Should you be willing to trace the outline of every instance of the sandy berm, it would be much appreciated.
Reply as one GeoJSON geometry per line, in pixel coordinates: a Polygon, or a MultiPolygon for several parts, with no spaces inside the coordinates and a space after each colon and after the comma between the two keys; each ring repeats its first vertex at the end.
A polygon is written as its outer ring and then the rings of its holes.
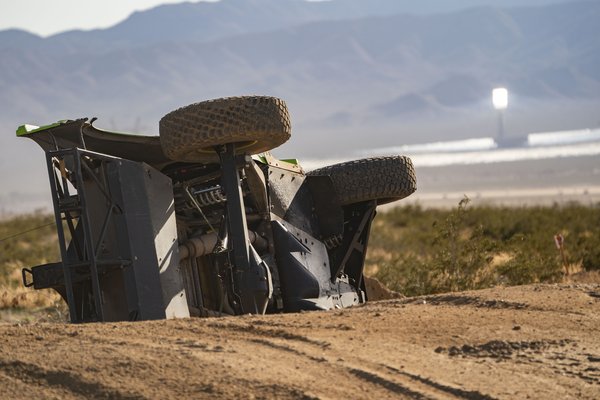
{"type": "Polygon", "coordinates": [[[250,316],[146,322],[73,325],[60,323],[0,324],[0,398],[22,399],[43,398],[112,398],[119,399],[218,398],[371,399],[394,398],[432,399],[600,399],[600,284],[535,285],[380,301],[351,309],[268,316],[250,316]]]}

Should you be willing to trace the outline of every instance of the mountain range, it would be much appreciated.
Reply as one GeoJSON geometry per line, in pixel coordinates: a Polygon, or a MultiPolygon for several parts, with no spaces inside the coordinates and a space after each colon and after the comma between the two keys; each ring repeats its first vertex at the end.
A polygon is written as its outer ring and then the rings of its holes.
{"type": "MultiPolygon", "coordinates": [[[[86,31],[70,31],[44,38],[19,30],[0,31],[0,145],[4,152],[0,166],[40,171],[44,159],[34,144],[13,138],[15,126],[24,123],[45,124],[64,118],[99,117],[99,127],[157,135],[159,117],[171,110],[187,104],[211,98],[251,94],[273,95],[286,99],[292,113],[293,139],[281,149],[282,154],[310,157],[356,153],[364,148],[493,135],[496,115],[490,104],[491,88],[506,85],[511,95],[506,117],[509,134],[593,126],[600,123],[600,1],[569,1],[555,4],[547,0],[514,1],[470,0],[455,1],[339,0],[312,2],[297,0],[224,0],[214,3],[201,2],[166,5],[135,14],[111,28],[86,31]]],[[[19,187],[21,180],[3,173],[0,179],[10,187],[19,187]]]]}

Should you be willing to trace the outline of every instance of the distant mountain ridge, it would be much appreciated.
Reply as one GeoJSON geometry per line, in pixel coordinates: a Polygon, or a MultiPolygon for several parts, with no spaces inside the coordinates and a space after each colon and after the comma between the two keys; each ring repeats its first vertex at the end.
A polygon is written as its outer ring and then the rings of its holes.
{"type": "Polygon", "coordinates": [[[20,45],[44,42],[45,46],[71,47],[75,46],[84,48],[93,45],[101,45],[110,49],[126,46],[137,46],[174,40],[207,41],[243,34],[265,32],[302,25],[310,22],[357,19],[374,16],[385,16],[401,14],[413,14],[422,15],[451,12],[475,6],[496,6],[509,7],[553,4],[560,0],[452,0],[422,0],[418,1],[388,0],[339,0],[317,1],[295,0],[221,0],[217,2],[190,2],[162,5],[145,11],[135,12],[125,20],[109,28],[85,31],[75,30],[59,33],[44,39],[27,32],[13,29],[0,32],[0,47],[9,43],[20,45]]]}
{"type": "MultiPolygon", "coordinates": [[[[0,161],[0,171],[27,170],[39,161],[36,168],[43,168],[43,160],[34,144],[14,137],[14,129],[21,123],[43,124],[66,118],[99,116],[98,126],[110,129],[158,134],[158,120],[169,111],[186,104],[211,98],[248,94],[265,94],[285,98],[293,118],[293,136],[281,151],[300,157],[353,153],[361,149],[493,135],[496,121],[489,98],[492,87],[505,84],[512,94],[506,122],[509,133],[591,127],[600,122],[600,23],[600,1],[577,1],[555,4],[540,0],[527,2],[540,6],[494,7],[492,0],[403,2],[395,0],[337,0],[321,3],[307,3],[297,0],[224,0],[220,3],[176,4],[138,13],[111,29],[67,32],[44,39],[19,30],[0,31],[0,146],[4,151],[0,161]],[[441,5],[437,13],[428,12],[427,6],[441,5]],[[462,5],[474,5],[478,7],[456,10],[462,5]],[[368,4],[379,4],[381,8],[369,8],[368,4]]],[[[20,185],[19,178],[3,171],[0,178],[8,188],[20,185]]],[[[41,175],[41,186],[46,187],[45,176],[41,175]]]]}
{"type": "MultiPolygon", "coordinates": [[[[600,90],[600,23],[600,2],[575,2],[541,7],[506,9],[479,7],[453,13],[415,16],[403,14],[342,19],[343,15],[355,16],[369,13],[364,1],[352,0],[312,3],[295,0],[226,0],[218,3],[187,3],[160,7],[138,14],[110,29],[85,32],[72,31],[43,40],[20,31],[3,31],[0,40],[5,55],[0,62],[0,82],[3,86],[0,103],[7,112],[20,114],[19,103],[30,104],[50,115],[77,109],[84,99],[88,110],[100,109],[122,118],[119,102],[114,100],[115,94],[127,104],[140,104],[138,116],[145,118],[187,101],[223,94],[266,91],[306,103],[312,101],[308,88],[312,88],[313,97],[345,95],[349,88],[363,97],[365,102],[358,114],[392,115],[422,110],[465,105],[474,102],[495,84],[513,85],[520,95],[533,98],[598,97],[600,90]],[[232,29],[228,36],[210,40],[201,31],[218,31],[231,20],[213,20],[211,26],[196,28],[192,22],[196,17],[193,9],[203,15],[227,15],[262,10],[252,19],[253,23],[275,20],[286,27],[265,32],[239,33],[247,29],[232,29]],[[297,21],[324,17],[337,14],[335,19],[292,25],[297,21]],[[149,98],[160,99],[162,106],[146,103],[149,98]],[[150,27],[154,27],[155,36],[144,36],[150,27]],[[352,5],[345,9],[337,4],[352,5]]],[[[395,10],[403,1],[375,0],[384,9],[395,10]]],[[[339,108],[329,110],[332,115],[346,109],[342,101],[339,108]]],[[[232,25],[245,19],[232,17],[232,25]]]]}
{"type": "Polygon", "coordinates": [[[183,105],[211,98],[248,94],[274,95],[286,99],[292,115],[293,135],[280,154],[311,158],[355,154],[366,149],[494,135],[497,120],[489,98],[492,86],[505,85],[510,89],[510,105],[506,117],[507,132],[514,133],[600,126],[600,1],[571,1],[554,4],[554,0],[459,0],[455,1],[343,0],[310,3],[299,0],[223,0],[217,3],[187,3],[161,6],[135,15],[109,29],[65,32],[45,39],[20,30],[0,31],[0,178],[5,192],[0,195],[0,212],[5,204],[38,204],[36,198],[47,202],[47,180],[42,152],[30,141],[14,138],[14,129],[21,123],[44,124],[66,118],[99,116],[98,127],[157,135],[159,119],[167,112],[183,105]]]}

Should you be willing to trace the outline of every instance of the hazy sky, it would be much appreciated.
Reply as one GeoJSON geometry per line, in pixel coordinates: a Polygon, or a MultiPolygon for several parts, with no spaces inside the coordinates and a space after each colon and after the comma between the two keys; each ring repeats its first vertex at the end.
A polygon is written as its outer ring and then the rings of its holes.
{"type": "MultiPolygon", "coordinates": [[[[0,0],[0,30],[12,28],[20,28],[39,35],[45,36],[71,29],[88,29],[108,27],[122,21],[135,11],[144,10],[161,4],[185,2],[182,0],[0,0]]],[[[213,0],[201,0],[205,1],[215,1],[213,0]]]]}

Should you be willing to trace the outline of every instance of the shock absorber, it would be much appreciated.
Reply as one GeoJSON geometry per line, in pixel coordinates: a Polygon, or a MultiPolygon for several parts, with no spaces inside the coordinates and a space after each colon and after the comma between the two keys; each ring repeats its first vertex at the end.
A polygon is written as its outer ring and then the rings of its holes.
{"type": "Polygon", "coordinates": [[[223,203],[227,201],[227,199],[220,185],[216,185],[216,186],[199,190],[194,190],[192,193],[201,207],[219,204],[223,203]]]}

